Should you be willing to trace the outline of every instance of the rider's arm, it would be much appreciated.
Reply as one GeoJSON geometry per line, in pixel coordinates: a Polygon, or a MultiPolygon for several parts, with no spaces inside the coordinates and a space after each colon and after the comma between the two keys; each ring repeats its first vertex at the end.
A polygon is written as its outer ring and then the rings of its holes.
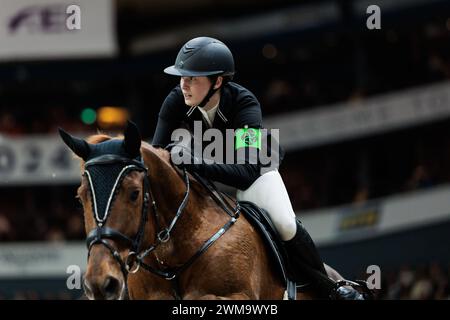
{"type": "Polygon", "coordinates": [[[179,85],[171,91],[164,101],[159,113],[157,125],[155,131],[152,142],[152,145],[156,147],[166,147],[171,142],[171,136],[173,131],[178,128],[183,115],[184,109],[180,110],[179,105],[184,106],[184,104],[179,85]]]}

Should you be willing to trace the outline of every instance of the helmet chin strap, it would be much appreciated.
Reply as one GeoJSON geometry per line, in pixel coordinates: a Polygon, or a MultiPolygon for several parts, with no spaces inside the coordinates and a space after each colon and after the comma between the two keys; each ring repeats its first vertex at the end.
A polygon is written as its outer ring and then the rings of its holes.
{"type": "Polygon", "coordinates": [[[211,98],[216,92],[216,91],[220,89],[220,87],[215,89],[214,88],[215,84],[217,80],[217,78],[216,77],[212,84],[206,96],[205,97],[198,106],[198,107],[202,108],[208,103],[211,98]]]}

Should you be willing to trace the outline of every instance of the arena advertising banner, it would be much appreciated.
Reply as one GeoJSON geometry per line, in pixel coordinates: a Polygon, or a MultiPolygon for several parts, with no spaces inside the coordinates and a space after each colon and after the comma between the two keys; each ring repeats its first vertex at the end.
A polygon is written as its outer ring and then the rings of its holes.
{"type": "Polygon", "coordinates": [[[326,246],[331,244],[348,243],[380,237],[413,229],[419,226],[432,225],[450,221],[450,185],[447,184],[430,190],[413,192],[408,194],[381,199],[375,199],[363,203],[327,209],[316,210],[312,212],[306,211],[302,213],[302,221],[314,235],[314,239],[319,246],[326,246]]]}
{"type": "Polygon", "coordinates": [[[114,17],[114,4],[112,0],[98,0],[94,1],[84,0],[57,0],[53,1],[45,0],[0,0],[0,61],[26,60],[95,57],[107,57],[114,56],[117,50],[117,46],[115,38],[114,17]]]}
{"type": "Polygon", "coordinates": [[[52,243],[44,242],[40,243],[36,242],[24,245],[19,243],[3,244],[0,248],[0,279],[11,277],[20,278],[35,277],[33,278],[44,277],[66,277],[75,266],[84,271],[86,267],[86,251],[84,243],[52,243]]]}
{"type": "Polygon", "coordinates": [[[298,149],[373,135],[422,124],[450,117],[450,82],[446,81],[441,83],[412,89],[405,91],[381,95],[358,102],[347,102],[310,111],[301,111],[273,117],[265,121],[266,128],[280,128],[280,139],[287,150],[298,149]]]}
{"type": "Polygon", "coordinates": [[[79,165],[74,161],[72,153],[68,149],[57,136],[31,136],[16,138],[12,138],[0,135],[0,185],[5,186],[43,184],[43,185],[54,184],[79,183],[80,179],[79,165]]]}

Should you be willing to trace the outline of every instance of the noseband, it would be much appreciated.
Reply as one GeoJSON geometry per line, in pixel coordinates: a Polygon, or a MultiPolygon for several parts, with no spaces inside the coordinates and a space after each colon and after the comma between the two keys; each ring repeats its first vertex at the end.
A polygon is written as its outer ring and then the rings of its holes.
{"type": "Polygon", "coordinates": [[[92,248],[95,244],[100,244],[106,247],[120,266],[125,277],[130,270],[122,259],[117,249],[110,244],[106,239],[115,240],[131,250],[129,252],[139,252],[141,243],[144,236],[145,226],[148,219],[148,211],[150,186],[146,168],[142,161],[127,158],[115,155],[104,155],[85,162],[85,175],[88,179],[92,200],[93,213],[96,224],[96,228],[91,231],[88,235],[86,241],[88,249],[88,259],[92,248]],[[133,171],[144,172],[145,176],[143,180],[143,202],[140,223],[137,231],[133,238],[106,226],[107,219],[113,202],[118,192],[120,186],[124,178],[133,171]],[[108,190],[100,189],[102,184],[107,179],[113,178],[115,181],[107,181],[106,185],[113,186],[108,190]],[[112,170],[118,174],[114,177],[111,177],[112,170]],[[107,195],[107,199],[103,198],[107,195]]]}

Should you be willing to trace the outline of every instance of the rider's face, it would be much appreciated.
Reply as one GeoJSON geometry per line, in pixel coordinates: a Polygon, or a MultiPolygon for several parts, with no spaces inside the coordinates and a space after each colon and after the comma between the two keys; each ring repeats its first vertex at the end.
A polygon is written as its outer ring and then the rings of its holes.
{"type": "Polygon", "coordinates": [[[180,85],[184,96],[185,104],[189,106],[195,106],[199,105],[206,95],[211,87],[211,83],[208,77],[203,76],[201,77],[181,77],[180,81],[180,85]]]}

